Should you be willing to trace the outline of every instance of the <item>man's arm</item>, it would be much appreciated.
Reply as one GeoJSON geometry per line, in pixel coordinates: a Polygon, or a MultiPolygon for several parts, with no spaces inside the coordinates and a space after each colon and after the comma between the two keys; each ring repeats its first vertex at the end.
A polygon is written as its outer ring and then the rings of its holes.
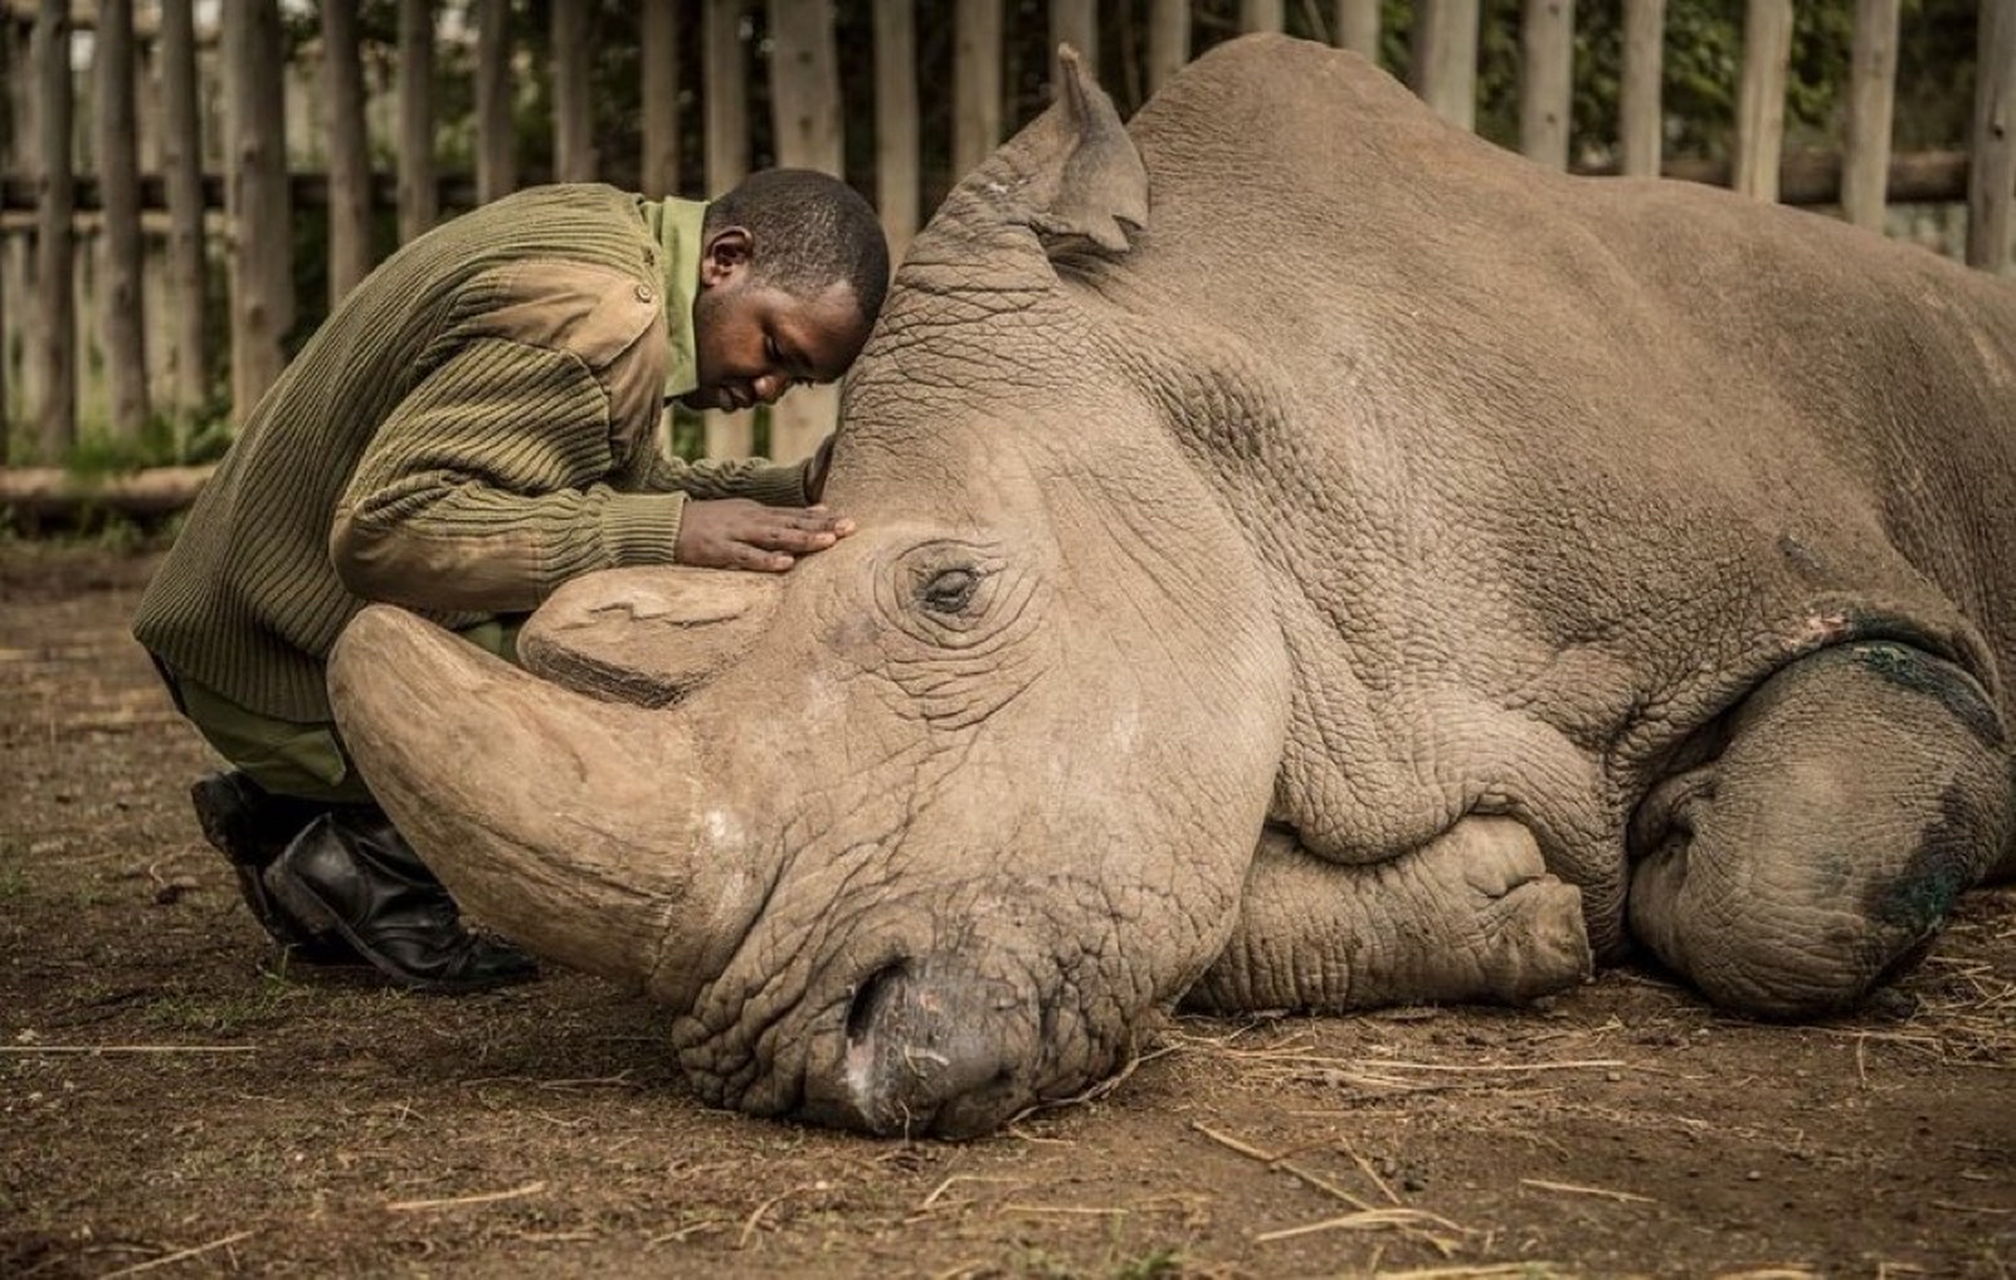
{"type": "Polygon", "coordinates": [[[606,482],[616,467],[605,391],[583,363],[570,353],[495,338],[474,341],[418,385],[373,437],[335,514],[329,553],[344,585],[357,596],[432,610],[515,612],[533,608],[564,581],[593,569],[664,562],[773,572],[789,568],[797,556],[826,548],[853,527],[821,510],[764,507],[749,501],[691,501],[680,491],[624,493],[606,482]]]}
{"type": "Polygon", "coordinates": [[[644,486],[647,490],[660,493],[678,492],[700,499],[745,498],[771,506],[800,507],[813,505],[817,499],[808,482],[812,459],[790,464],[775,464],[760,458],[734,459],[706,459],[690,462],[657,454],[644,486]]]}
{"type": "Polygon", "coordinates": [[[429,609],[505,612],[531,609],[562,582],[597,568],[673,561],[685,500],[679,493],[620,493],[606,482],[614,467],[606,393],[585,364],[569,352],[489,337],[469,344],[415,388],[380,428],[336,510],[330,549],[337,574],[355,595],[429,609]]]}

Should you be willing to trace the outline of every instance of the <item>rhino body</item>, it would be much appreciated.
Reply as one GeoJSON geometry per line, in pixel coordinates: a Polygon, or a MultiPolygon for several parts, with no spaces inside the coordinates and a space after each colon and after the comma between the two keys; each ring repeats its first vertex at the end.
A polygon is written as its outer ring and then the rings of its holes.
{"type": "Polygon", "coordinates": [[[557,592],[526,628],[523,673],[385,606],[360,614],[335,653],[331,689],[347,738],[388,808],[466,906],[537,952],[642,986],[672,1010],[675,1052],[710,1102],[881,1132],[973,1134],[1103,1079],[1170,1007],[1347,1009],[1400,1001],[1520,1000],[1572,986],[1595,964],[1641,955],[1733,1010],[1800,1018],[1849,1007],[1923,953],[1959,892],[2011,867],[2010,673],[2016,651],[2016,289],[1830,220],[1679,183],[1564,177],[1445,126],[1394,81],[1349,53],[1260,35],[1221,45],[1182,72],[1126,125],[1067,55],[1058,103],[960,185],[912,248],[846,393],[827,495],[862,531],[780,579],[667,568],[595,573],[557,592]]]}

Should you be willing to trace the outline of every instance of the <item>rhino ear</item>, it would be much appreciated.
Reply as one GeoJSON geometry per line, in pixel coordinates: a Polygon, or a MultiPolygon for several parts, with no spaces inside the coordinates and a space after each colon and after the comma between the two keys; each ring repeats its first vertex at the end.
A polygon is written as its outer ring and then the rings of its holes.
{"type": "Polygon", "coordinates": [[[1081,237],[1112,253],[1123,253],[1130,247],[1126,231],[1147,226],[1149,191],[1146,169],[1111,100],[1084,67],[1077,52],[1067,43],[1058,49],[1059,70],[1057,99],[1046,113],[1042,165],[1032,189],[1031,227],[1046,237],[1081,237]]]}

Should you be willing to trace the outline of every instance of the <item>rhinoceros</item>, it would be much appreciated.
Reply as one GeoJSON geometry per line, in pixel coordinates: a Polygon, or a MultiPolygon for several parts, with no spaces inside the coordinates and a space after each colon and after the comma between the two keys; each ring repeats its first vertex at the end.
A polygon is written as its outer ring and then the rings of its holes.
{"type": "Polygon", "coordinates": [[[605,570],[565,585],[526,624],[521,671],[387,605],[362,611],[339,642],[330,682],[342,729],[386,806],[467,908],[537,953],[636,985],[670,1010],[672,1052],[708,1102],[879,1133],[972,1135],[1097,1084],[1137,1052],[1171,1008],[1346,1010],[1397,1002],[1528,1001],[1633,957],[1675,974],[1727,1009],[1798,1020],[1849,1008],[1923,955],[1962,890],[2013,869],[2009,670],[2016,669],[2016,292],[2009,283],[1836,222],[1688,183],[1563,176],[1446,126],[1392,79],[1347,51],[1253,35],[1202,55],[1126,122],[1066,50],[1055,104],[959,184],[912,246],[845,392],[827,496],[860,531],[780,577],[670,567],[605,570]]]}

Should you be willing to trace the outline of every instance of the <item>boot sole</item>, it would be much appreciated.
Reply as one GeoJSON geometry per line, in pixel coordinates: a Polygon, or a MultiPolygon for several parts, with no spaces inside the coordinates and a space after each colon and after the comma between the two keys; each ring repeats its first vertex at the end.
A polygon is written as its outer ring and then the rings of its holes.
{"type": "Polygon", "coordinates": [[[396,984],[410,990],[433,993],[456,994],[484,991],[530,980],[536,974],[510,975],[487,979],[452,981],[419,977],[389,960],[368,944],[325,903],[308,883],[282,864],[276,863],[267,868],[262,877],[265,888],[279,904],[307,927],[319,934],[331,934],[344,940],[366,962],[396,984]]]}

